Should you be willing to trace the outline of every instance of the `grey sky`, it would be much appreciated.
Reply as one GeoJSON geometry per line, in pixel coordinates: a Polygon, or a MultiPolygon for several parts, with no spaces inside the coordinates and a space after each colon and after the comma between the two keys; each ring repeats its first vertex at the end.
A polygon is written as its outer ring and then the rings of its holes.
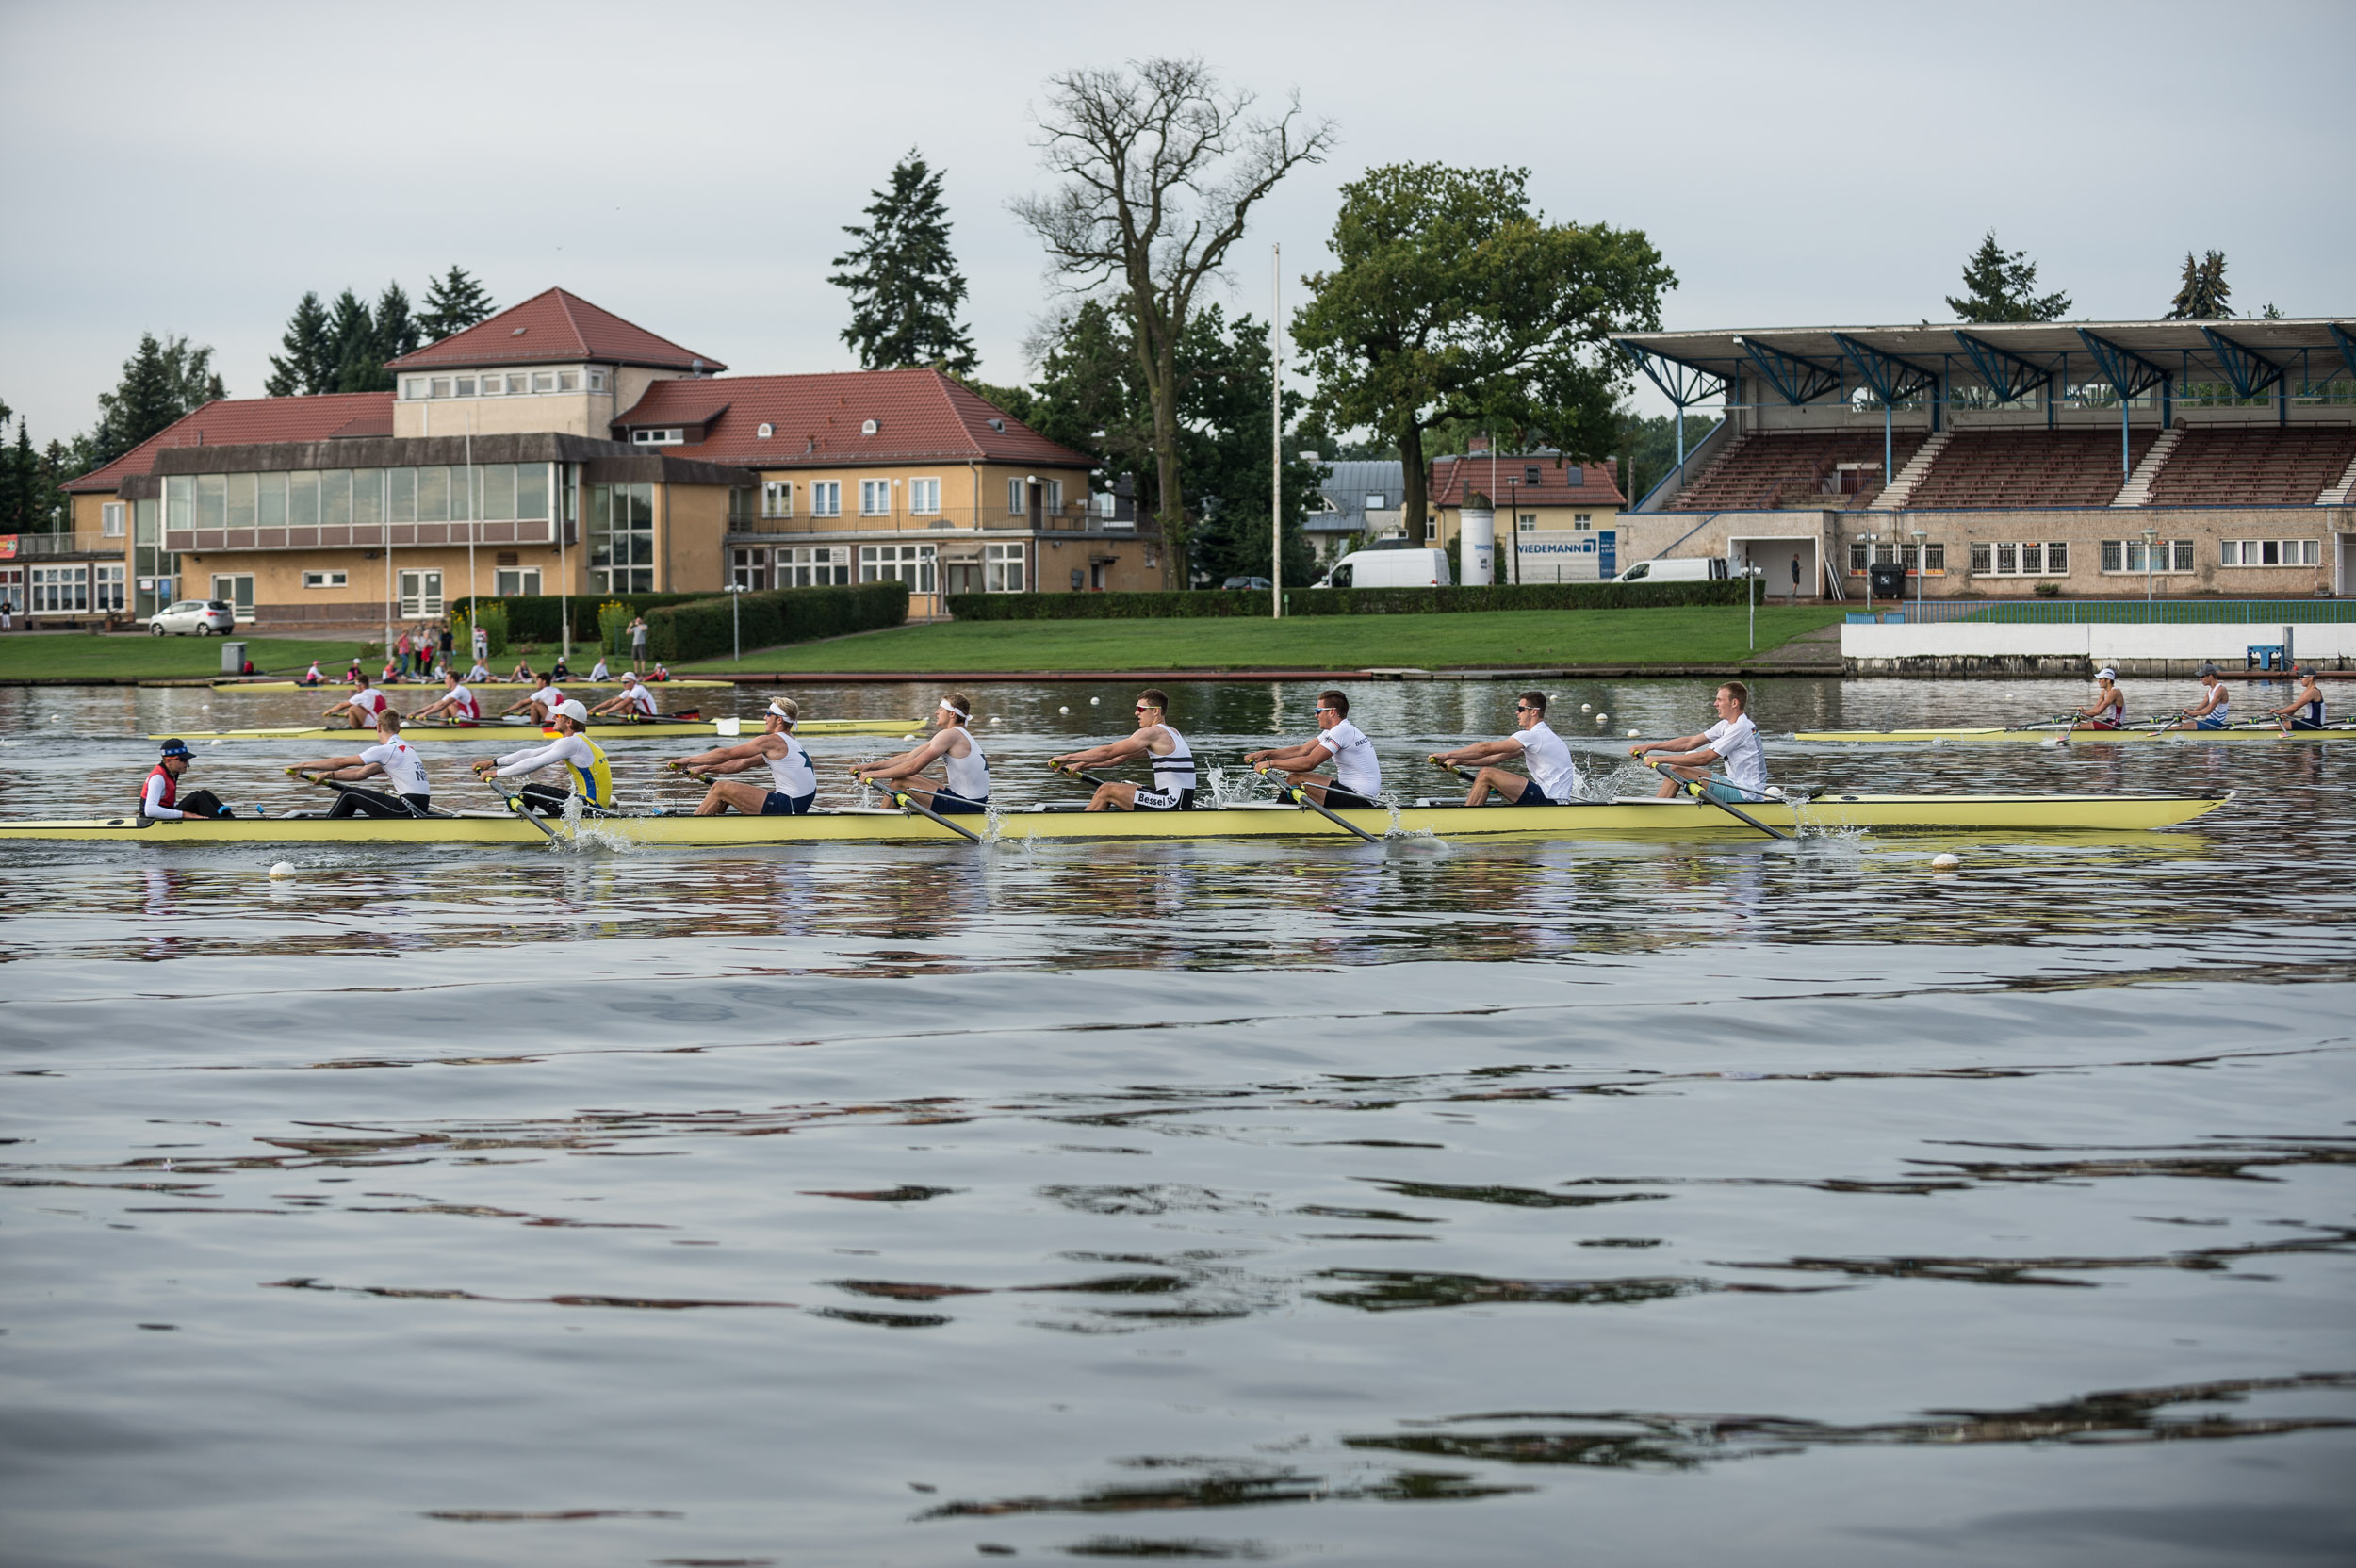
{"type": "Polygon", "coordinates": [[[943,169],[986,377],[1022,378],[1021,340],[1052,299],[1037,247],[1005,204],[1039,183],[1028,113],[1051,70],[1156,53],[1200,53],[1232,79],[1339,121],[1338,155],[1279,190],[1238,254],[1241,303],[1265,314],[1268,242],[1284,243],[1289,306],[1320,259],[1339,185],[1369,166],[1400,160],[1526,164],[1547,215],[1645,228],[1681,277],[1664,324],[1699,327],[1941,318],[1962,257],[1990,226],[2093,317],[2147,317],[2164,310],[2186,249],[2227,251],[2237,307],[2356,313],[2356,130],[2345,109],[2356,4],[1837,6],[1191,3],[1155,12],[1102,5],[646,6],[35,4],[0,0],[0,121],[9,219],[0,233],[0,392],[43,441],[86,428],[142,329],[211,343],[233,395],[257,396],[286,316],[303,290],[421,288],[454,261],[478,273],[501,305],[559,284],[744,373],[846,368],[841,292],[824,282],[846,224],[910,144],[943,169]]]}

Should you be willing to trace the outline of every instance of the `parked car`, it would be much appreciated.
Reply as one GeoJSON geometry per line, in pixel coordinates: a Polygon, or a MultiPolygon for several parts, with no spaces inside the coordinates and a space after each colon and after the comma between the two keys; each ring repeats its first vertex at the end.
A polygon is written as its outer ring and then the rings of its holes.
{"type": "Polygon", "coordinates": [[[1637,563],[1619,573],[1613,580],[1625,582],[1644,581],[1695,581],[1726,580],[1729,576],[1728,563],[1720,557],[1698,558],[1658,558],[1637,563]]]}
{"type": "Polygon", "coordinates": [[[1223,591],[1268,590],[1273,586],[1268,579],[1253,576],[1234,576],[1226,579],[1221,585],[1223,591]]]}
{"type": "Polygon", "coordinates": [[[1448,586],[1454,582],[1447,550],[1438,548],[1419,547],[1352,551],[1339,559],[1317,587],[1343,588],[1448,586]]]}
{"type": "Polygon", "coordinates": [[[235,609],[230,601],[188,599],[175,602],[155,612],[148,623],[153,636],[190,634],[201,636],[227,634],[235,629],[235,609]]]}

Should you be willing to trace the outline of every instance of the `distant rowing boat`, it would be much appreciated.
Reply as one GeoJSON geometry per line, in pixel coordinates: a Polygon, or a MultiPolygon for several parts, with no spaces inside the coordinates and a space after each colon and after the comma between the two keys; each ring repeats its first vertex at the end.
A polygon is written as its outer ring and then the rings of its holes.
{"type": "MultiPolygon", "coordinates": [[[[1798,808],[1781,802],[1745,807],[1764,823],[1783,828],[2001,831],[2134,831],[2172,827],[2216,810],[2232,796],[2092,793],[1832,795],[1798,808]]],[[[321,815],[168,821],[142,826],[132,818],[0,822],[0,840],[131,841],[151,844],[238,843],[539,843],[540,829],[505,811],[468,811],[422,819],[330,819],[321,815]]],[[[1693,800],[1625,797],[1607,803],[1535,808],[1418,804],[1397,811],[1350,810],[1338,814],[1372,833],[1431,834],[1445,840],[1475,838],[1761,840],[1724,811],[1693,800]]],[[[577,829],[553,820],[555,833],[678,846],[744,846],[812,842],[956,842],[956,836],[935,821],[890,808],[850,808],[791,816],[628,815],[593,819],[577,829]]],[[[999,841],[1319,839],[1354,843],[1341,826],[1291,806],[1268,803],[1162,813],[1087,813],[1074,807],[1035,807],[1000,813],[991,824],[999,841]]],[[[958,819],[980,830],[983,818],[958,819]]]]}
{"type": "Polygon", "coordinates": [[[2202,743],[2313,742],[2356,739],[2356,725],[2333,725],[2323,728],[2294,730],[2285,735],[2273,724],[2250,724],[2212,730],[2168,729],[2141,727],[2112,730],[2079,727],[2069,731],[2056,723],[2017,727],[1934,727],[1886,731],[1833,730],[1795,732],[1791,738],[1795,743],[2036,743],[2066,737],[2073,743],[2112,743],[2152,741],[2202,743]]]}
{"type": "MultiPolygon", "coordinates": [[[[596,740],[712,737],[749,739],[761,733],[760,720],[714,719],[589,724],[584,733],[596,740]]],[[[149,735],[151,741],[177,737],[191,743],[217,742],[373,742],[373,728],[291,727],[205,731],[185,730],[149,735]]],[[[536,725],[488,722],[476,726],[405,723],[401,733],[410,743],[469,742],[487,744],[543,737],[554,739],[556,731],[536,725]]],[[[906,735],[923,728],[922,721],[911,719],[812,719],[797,723],[794,733],[801,736],[906,735]]]]}
{"type": "MultiPolygon", "coordinates": [[[[330,694],[352,689],[347,682],[337,680],[310,685],[292,679],[255,680],[226,678],[210,683],[213,691],[271,693],[304,691],[330,694]]],[[[733,682],[715,679],[674,678],[642,682],[651,690],[675,689],[719,689],[733,686],[733,682]]],[[[389,684],[377,682],[379,691],[441,691],[438,678],[427,680],[403,680],[389,684]]],[[[529,690],[537,684],[530,681],[496,680],[467,683],[470,691],[529,690]]],[[[617,690],[622,683],[618,676],[599,682],[578,678],[567,678],[557,682],[558,686],[617,690]]]]}

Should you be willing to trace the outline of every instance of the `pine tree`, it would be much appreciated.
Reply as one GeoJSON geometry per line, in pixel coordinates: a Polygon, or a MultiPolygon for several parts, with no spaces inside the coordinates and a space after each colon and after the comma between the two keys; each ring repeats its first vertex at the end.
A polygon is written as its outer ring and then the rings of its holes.
{"type": "Polygon", "coordinates": [[[2005,253],[1990,230],[1963,267],[1964,297],[1947,297],[1946,302],[1961,321],[1975,323],[2026,322],[2054,320],[2067,314],[2073,302],[2065,291],[2038,297],[2035,294],[2037,268],[2023,250],[2005,253]]]}
{"type": "Polygon", "coordinates": [[[96,464],[109,462],[171,424],[185,413],[173,368],[167,360],[164,349],[153,334],[143,334],[135,355],[123,365],[123,379],[114,391],[100,395],[101,415],[91,441],[96,464]]]}
{"type": "MultiPolygon", "coordinates": [[[[0,451],[0,534],[28,531],[25,519],[29,495],[32,453],[25,423],[19,418],[16,449],[0,451]]],[[[4,433],[8,421],[14,414],[4,401],[0,401],[0,433],[4,433]]]]}
{"type": "Polygon", "coordinates": [[[417,318],[417,327],[424,341],[431,344],[481,322],[494,313],[493,302],[482,286],[460,267],[453,265],[445,277],[433,281],[426,293],[423,311],[417,318]]]}
{"type": "Polygon", "coordinates": [[[849,270],[827,279],[851,294],[851,321],[839,336],[858,352],[862,368],[875,369],[933,365],[959,374],[971,373],[976,362],[969,331],[955,318],[968,290],[950,246],[950,226],[941,198],[941,179],[913,148],[893,169],[889,189],[871,192],[876,201],[864,209],[871,224],[843,228],[859,243],[832,263],[849,270]]]}
{"type": "Polygon", "coordinates": [[[392,381],[384,372],[373,316],[349,286],[338,297],[330,315],[329,331],[334,369],[325,390],[343,393],[390,390],[392,381]]]}
{"type": "Polygon", "coordinates": [[[336,368],[329,319],[316,291],[305,291],[282,339],[286,356],[271,356],[272,374],[265,384],[265,395],[275,397],[316,394],[326,390],[336,368]]]}
{"type": "Polygon", "coordinates": [[[375,343],[381,358],[388,362],[414,351],[420,346],[420,327],[413,314],[408,297],[396,281],[387,284],[376,305],[374,324],[375,343]]]}
{"type": "Polygon", "coordinates": [[[2179,287],[2165,319],[2225,319],[2235,315],[2228,302],[2232,289],[2225,280],[2226,259],[2221,252],[2210,251],[2199,261],[2187,251],[2179,287]]]}
{"type": "Polygon", "coordinates": [[[32,469],[28,520],[37,531],[64,531],[70,515],[64,483],[89,468],[75,466],[75,459],[63,443],[53,438],[32,469]]]}
{"type": "Polygon", "coordinates": [[[167,335],[163,341],[163,357],[168,376],[172,385],[175,405],[183,416],[208,401],[227,397],[224,382],[211,368],[212,347],[192,347],[185,336],[167,335]]]}

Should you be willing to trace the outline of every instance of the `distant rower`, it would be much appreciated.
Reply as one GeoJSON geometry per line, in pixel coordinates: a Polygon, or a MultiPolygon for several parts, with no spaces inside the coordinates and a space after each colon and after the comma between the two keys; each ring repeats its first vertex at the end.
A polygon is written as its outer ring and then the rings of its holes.
{"type": "Polygon", "coordinates": [[[899,783],[904,792],[941,814],[985,814],[990,792],[989,766],[980,741],[969,731],[973,701],[961,693],[952,693],[938,703],[933,722],[937,732],[921,745],[883,760],[853,766],[851,773],[862,781],[899,783]],[[942,783],[921,776],[923,770],[938,760],[941,764],[942,783]]]}
{"type": "Polygon", "coordinates": [[[327,816],[339,819],[363,814],[375,818],[401,818],[427,815],[431,805],[431,788],[420,756],[401,735],[402,720],[390,710],[380,713],[375,724],[379,743],[354,755],[331,758],[297,765],[287,770],[299,776],[353,782],[382,774],[391,785],[393,795],[360,790],[340,791],[327,816]]]}
{"type": "Polygon", "coordinates": [[[817,785],[814,762],[792,733],[799,710],[791,698],[773,699],[765,713],[765,733],[744,743],[666,760],[666,766],[692,773],[725,774],[746,772],[765,764],[770,772],[770,788],[764,791],[759,783],[716,779],[695,813],[699,816],[719,815],[730,807],[744,815],[807,815],[814,802],[817,785]]]}
{"type": "Polygon", "coordinates": [[[2180,710],[2180,716],[2160,727],[2164,731],[2184,728],[2198,730],[2222,730],[2230,725],[2230,693],[2220,678],[2218,667],[2214,664],[2203,664],[2199,673],[2204,695],[2196,705],[2180,710]]]}
{"type": "Polygon", "coordinates": [[[438,719],[448,723],[469,724],[479,722],[481,715],[479,703],[467,686],[460,682],[455,673],[444,668],[445,690],[436,701],[419,710],[412,717],[412,723],[438,719]]]}
{"type": "Polygon", "coordinates": [[[2282,734],[2288,734],[2295,730],[2320,730],[2326,726],[2326,700],[2312,667],[2300,666],[2293,674],[2303,682],[2286,705],[2266,710],[2278,720],[2282,734]]]}
{"type": "Polygon", "coordinates": [[[1144,757],[1153,768],[1153,785],[1150,788],[1115,780],[1099,784],[1087,810],[1191,810],[1198,787],[1195,765],[1186,739],[1164,721],[1169,700],[1160,689],[1147,689],[1138,695],[1135,708],[1137,729],[1126,738],[1052,758],[1049,766],[1072,773],[1087,767],[1112,765],[1144,757]]]}
{"type": "Polygon", "coordinates": [[[625,672],[621,678],[622,687],[620,694],[589,710],[593,716],[620,716],[630,722],[640,722],[659,717],[655,697],[649,689],[641,683],[634,673],[625,672]]]}
{"type": "MultiPolygon", "coordinates": [[[[577,700],[563,701],[550,720],[559,737],[546,745],[513,752],[498,759],[478,759],[471,766],[478,776],[518,777],[561,764],[568,772],[574,794],[578,794],[585,806],[611,808],[614,797],[609,762],[603,750],[581,733],[587,722],[586,709],[577,700]]],[[[528,783],[517,791],[527,807],[538,808],[545,816],[564,813],[569,792],[528,783]]]]}
{"type": "Polygon", "coordinates": [[[1580,780],[1566,744],[1545,722],[1547,699],[1538,691],[1526,691],[1515,698],[1516,732],[1499,740],[1480,743],[1435,756],[1433,760],[1448,767],[1480,766],[1465,801],[1468,806],[1483,805],[1494,789],[1505,803],[1530,806],[1573,804],[1580,789],[1580,780]],[[1530,772],[1527,778],[1494,765],[1511,760],[1520,760],[1530,772]]]}
{"type": "Polygon", "coordinates": [[[350,728],[357,729],[372,727],[379,713],[389,710],[389,700],[384,692],[378,690],[364,672],[359,674],[358,688],[345,700],[324,710],[321,717],[333,719],[340,715],[348,717],[350,728]]]}
{"type": "Polygon", "coordinates": [[[535,682],[534,688],[500,712],[502,716],[529,710],[532,719],[543,725],[548,724],[565,699],[560,689],[556,687],[547,673],[531,677],[535,682]]]}
{"type": "Polygon", "coordinates": [[[1642,757],[1651,753],[1674,753],[1658,759],[1664,776],[1657,794],[1665,798],[1678,793],[1683,782],[1708,780],[1703,787],[1714,799],[1738,804],[1765,798],[1766,782],[1763,745],[1747,710],[1748,688],[1742,681],[1729,681],[1718,687],[1713,702],[1721,720],[1697,735],[1630,746],[1630,756],[1642,757]],[[1709,767],[1722,761],[1726,769],[1726,780],[1709,780],[1709,767]]]}
{"type": "Polygon", "coordinates": [[[1337,690],[1327,690],[1318,694],[1314,715],[1319,733],[1295,746],[1247,753],[1246,761],[1284,770],[1289,782],[1330,809],[1380,808],[1381,773],[1372,742],[1349,720],[1349,696],[1337,690]],[[1334,776],[1329,779],[1313,772],[1331,760],[1334,776]]]}
{"type": "Polygon", "coordinates": [[[2098,690],[2091,704],[2074,711],[2071,727],[2102,729],[2119,729],[2125,722],[2125,703],[2123,694],[2116,685],[2117,672],[2113,668],[2105,667],[2097,672],[2098,690]]]}

